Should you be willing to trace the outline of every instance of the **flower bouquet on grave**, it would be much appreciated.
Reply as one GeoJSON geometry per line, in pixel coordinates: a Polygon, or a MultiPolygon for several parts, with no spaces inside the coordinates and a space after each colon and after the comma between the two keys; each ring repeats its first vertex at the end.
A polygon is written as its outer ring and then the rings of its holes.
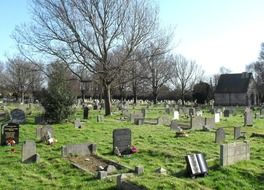
{"type": "Polygon", "coordinates": [[[138,151],[138,150],[133,144],[130,148],[131,154],[137,153],[138,151]]]}
{"type": "Polygon", "coordinates": [[[11,152],[15,152],[15,148],[14,147],[16,143],[14,139],[10,137],[6,140],[7,147],[8,146],[12,146],[11,151],[11,152]]]}

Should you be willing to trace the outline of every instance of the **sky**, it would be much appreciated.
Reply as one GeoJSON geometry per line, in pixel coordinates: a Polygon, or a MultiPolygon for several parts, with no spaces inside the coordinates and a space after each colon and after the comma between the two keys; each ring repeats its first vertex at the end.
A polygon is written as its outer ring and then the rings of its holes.
{"type": "MultiPolygon", "coordinates": [[[[259,53],[261,44],[264,40],[264,0],[156,0],[160,8],[160,26],[164,28],[170,28],[174,29],[174,38],[172,42],[173,49],[173,53],[177,54],[181,54],[190,60],[194,60],[197,64],[201,65],[206,75],[210,75],[218,73],[221,66],[225,67],[229,69],[233,72],[241,72],[245,71],[245,66],[257,60],[259,53]]],[[[16,43],[11,37],[16,26],[21,24],[30,22],[29,0],[0,0],[0,61],[5,61],[7,57],[16,54],[16,43]]]]}

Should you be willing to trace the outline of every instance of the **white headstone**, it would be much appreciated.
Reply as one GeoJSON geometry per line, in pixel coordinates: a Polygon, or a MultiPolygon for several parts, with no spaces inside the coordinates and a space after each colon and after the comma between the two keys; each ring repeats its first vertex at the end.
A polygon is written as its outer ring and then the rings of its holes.
{"type": "Polygon", "coordinates": [[[215,113],[215,123],[219,123],[220,121],[220,113],[215,113]]]}
{"type": "Polygon", "coordinates": [[[179,120],[179,112],[178,111],[174,111],[174,115],[173,120],[179,120]]]}

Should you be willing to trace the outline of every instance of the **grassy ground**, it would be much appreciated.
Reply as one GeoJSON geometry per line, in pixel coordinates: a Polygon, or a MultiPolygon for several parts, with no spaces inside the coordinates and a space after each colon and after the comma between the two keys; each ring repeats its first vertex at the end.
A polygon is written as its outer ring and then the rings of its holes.
{"type": "MultiPolygon", "coordinates": [[[[0,147],[0,189],[64,189],[111,190],[115,189],[116,183],[115,179],[110,179],[99,181],[89,174],[71,166],[69,162],[61,157],[61,146],[67,144],[89,142],[93,142],[97,144],[97,152],[99,155],[132,167],[143,164],[145,172],[143,176],[132,178],[131,180],[152,190],[189,189],[264,189],[264,138],[251,138],[249,137],[252,132],[259,132],[264,133],[264,119],[256,119],[253,127],[243,127],[241,131],[246,131],[247,136],[251,149],[251,161],[243,161],[228,167],[219,167],[219,146],[213,142],[215,137],[214,132],[191,131],[188,138],[174,138],[175,134],[167,127],[150,125],[136,126],[128,122],[123,122],[119,121],[120,115],[118,112],[114,115],[110,117],[106,117],[102,123],[96,123],[96,116],[100,111],[91,111],[89,120],[83,122],[83,129],[75,129],[72,122],[61,124],[53,125],[55,134],[58,141],[55,145],[51,146],[41,143],[37,143],[37,151],[40,155],[41,159],[40,163],[36,164],[23,164],[20,162],[21,158],[21,145],[24,140],[36,140],[36,129],[38,126],[34,124],[33,119],[39,108],[33,111],[33,115],[27,117],[27,123],[21,125],[20,132],[20,143],[15,147],[16,151],[14,153],[10,151],[10,147],[4,146],[0,147]],[[132,131],[132,144],[138,148],[139,152],[129,157],[120,158],[112,155],[112,132],[114,128],[130,127],[132,131]],[[205,154],[209,167],[209,175],[203,178],[190,179],[185,173],[185,169],[186,165],[184,157],[186,154],[200,152],[205,154]],[[155,170],[160,167],[166,168],[168,174],[165,176],[155,173],[155,170]]],[[[243,119],[241,109],[237,113],[234,117],[227,118],[223,118],[217,127],[224,127],[227,134],[226,138],[226,142],[234,142],[233,137],[233,126],[243,126],[243,119]]],[[[147,111],[147,117],[154,118],[165,113],[160,107],[147,111]]],[[[78,118],[82,118],[82,112],[78,111],[74,117],[78,118]]],[[[182,121],[186,121],[186,118],[181,118],[182,121]]]]}

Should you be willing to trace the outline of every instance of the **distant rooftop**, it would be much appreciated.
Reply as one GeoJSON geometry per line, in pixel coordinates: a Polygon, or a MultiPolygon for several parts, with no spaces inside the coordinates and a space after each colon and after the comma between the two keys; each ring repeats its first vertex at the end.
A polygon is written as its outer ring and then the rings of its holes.
{"type": "Polygon", "coordinates": [[[218,81],[218,84],[216,88],[215,93],[242,93],[247,92],[249,83],[251,78],[253,78],[253,77],[252,73],[243,72],[243,73],[225,74],[220,75],[220,77],[218,81]]]}

